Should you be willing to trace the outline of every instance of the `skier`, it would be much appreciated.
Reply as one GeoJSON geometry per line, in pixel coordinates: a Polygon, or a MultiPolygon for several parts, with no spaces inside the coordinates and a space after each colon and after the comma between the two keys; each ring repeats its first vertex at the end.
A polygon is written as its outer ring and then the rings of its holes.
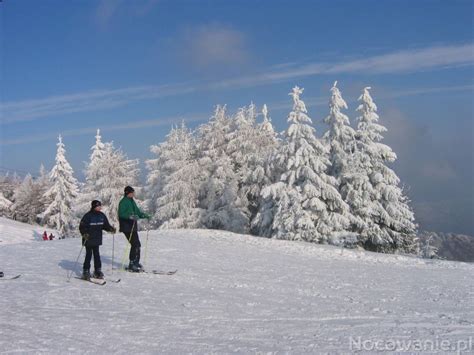
{"type": "Polygon", "coordinates": [[[50,233],[49,240],[53,240],[55,237],[52,233],[50,233]]]}
{"type": "Polygon", "coordinates": [[[151,217],[147,214],[142,212],[138,207],[134,199],[134,190],[130,185],[124,188],[124,196],[119,203],[118,216],[119,216],[120,232],[124,233],[131,246],[130,248],[129,261],[129,271],[136,272],[142,271],[143,267],[140,263],[140,249],[141,245],[138,233],[138,225],[137,223],[138,219],[143,218],[149,219],[151,217]]]}
{"type": "Polygon", "coordinates": [[[97,200],[91,201],[91,210],[84,215],[80,222],[79,229],[82,236],[83,245],[86,247],[86,254],[83,266],[83,273],[82,278],[85,280],[91,280],[90,268],[92,253],[94,256],[94,270],[93,278],[103,279],[104,275],[101,270],[101,262],[99,250],[99,246],[102,245],[102,231],[105,230],[115,234],[116,229],[110,225],[108,220],[105,214],[101,212],[101,202],[97,200]]]}
{"type": "Polygon", "coordinates": [[[43,235],[43,239],[44,241],[48,240],[48,236],[46,231],[44,231],[43,235]]]}

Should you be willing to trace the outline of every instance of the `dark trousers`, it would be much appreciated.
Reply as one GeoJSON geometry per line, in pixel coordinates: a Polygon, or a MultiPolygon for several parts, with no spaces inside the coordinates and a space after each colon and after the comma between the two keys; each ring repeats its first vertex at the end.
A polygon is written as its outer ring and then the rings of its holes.
{"type": "Polygon", "coordinates": [[[130,233],[124,233],[127,239],[130,243],[131,244],[129,258],[130,262],[134,262],[138,263],[140,260],[140,252],[141,244],[139,238],[138,233],[135,229],[130,233]]]}
{"type": "Polygon", "coordinates": [[[99,246],[94,246],[88,247],[90,246],[85,246],[86,250],[86,254],[85,259],[83,266],[84,271],[85,270],[89,270],[91,265],[92,253],[94,256],[94,266],[95,270],[100,270],[101,268],[101,260],[99,250],[99,246]]]}

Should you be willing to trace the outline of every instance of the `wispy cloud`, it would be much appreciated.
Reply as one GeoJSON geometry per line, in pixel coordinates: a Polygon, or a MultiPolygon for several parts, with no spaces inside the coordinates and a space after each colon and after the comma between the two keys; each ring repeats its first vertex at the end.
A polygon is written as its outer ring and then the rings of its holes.
{"type": "Polygon", "coordinates": [[[65,114],[115,108],[136,101],[171,96],[180,95],[194,91],[194,88],[185,84],[177,85],[147,86],[108,90],[99,90],[67,95],[54,96],[38,99],[4,103],[0,106],[2,122],[4,124],[23,121],[28,121],[43,117],[47,117],[65,114]]]}
{"type": "Polygon", "coordinates": [[[392,74],[422,71],[445,68],[464,66],[470,66],[474,64],[474,44],[467,44],[455,46],[438,46],[419,49],[408,50],[404,50],[382,55],[373,56],[368,58],[349,60],[337,63],[316,62],[298,66],[283,67],[260,75],[237,78],[215,83],[211,88],[226,88],[238,86],[253,86],[277,83],[303,77],[326,74],[392,74]]]}
{"type": "Polygon", "coordinates": [[[135,16],[143,16],[148,14],[155,6],[159,0],[137,0],[133,1],[115,0],[99,0],[96,8],[93,14],[93,18],[97,26],[101,28],[105,28],[109,25],[113,18],[118,16],[119,10],[125,8],[125,10],[120,13],[135,16]]]}
{"type": "Polygon", "coordinates": [[[109,23],[112,18],[117,11],[123,0],[99,0],[98,5],[95,11],[94,16],[97,25],[101,27],[106,27],[109,23]]]}
{"type": "MultiPolygon", "coordinates": [[[[199,91],[220,90],[230,90],[238,88],[259,86],[291,81],[300,78],[316,75],[328,74],[332,75],[349,73],[356,74],[391,74],[440,69],[458,66],[470,66],[474,64],[474,43],[456,46],[439,46],[420,49],[406,50],[367,58],[335,63],[311,63],[297,67],[294,63],[278,66],[274,66],[267,72],[255,75],[229,79],[216,82],[186,83],[155,86],[146,86],[107,90],[99,90],[67,95],[55,96],[38,99],[3,103],[0,107],[1,118],[3,124],[37,119],[43,117],[50,117],[62,114],[110,109],[126,105],[132,102],[169,96],[177,96],[199,91]]],[[[208,47],[207,58],[214,49],[208,47]]],[[[445,88],[435,88],[431,90],[448,90],[445,88]]],[[[228,35],[221,34],[217,36],[224,38],[228,35]]]]}
{"type": "Polygon", "coordinates": [[[193,122],[206,120],[207,116],[204,114],[193,114],[184,116],[161,118],[142,120],[127,123],[112,125],[108,124],[104,127],[97,126],[66,130],[44,134],[37,134],[20,137],[12,139],[8,139],[0,141],[0,145],[4,146],[9,145],[17,145],[40,142],[54,139],[60,133],[63,137],[72,136],[78,136],[94,134],[98,127],[104,132],[126,130],[137,129],[178,124],[183,121],[186,122],[193,122]]]}
{"type": "Polygon", "coordinates": [[[215,69],[216,66],[220,66],[241,65],[249,60],[250,56],[250,52],[246,47],[246,39],[244,33],[220,24],[216,23],[192,27],[185,29],[177,40],[179,47],[177,51],[185,62],[187,66],[194,66],[200,69],[211,68],[215,69]]]}

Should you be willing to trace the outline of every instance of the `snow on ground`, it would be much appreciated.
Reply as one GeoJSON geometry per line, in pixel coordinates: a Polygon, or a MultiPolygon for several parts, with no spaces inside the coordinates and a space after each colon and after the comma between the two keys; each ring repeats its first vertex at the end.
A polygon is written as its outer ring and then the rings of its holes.
{"type": "Polygon", "coordinates": [[[8,244],[13,244],[26,242],[31,241],[38,241],[42,240],[42,236],[45,230],[47,231],[49,237],[50,232],[57,238],[58,234],[57,231],[47,228],[40,226],[36,226],[23,223],[2,217],[0,217],[0,246],[8,244]]]}
{"type": "MultiPolygon", "coordinates": [[[[66,282],[67,273],[71,271],[80,248],[80,239],[0,245],[0,268],[8,275],[22,273],[20,280],[0,281],[0,353],[142,353],[279,352],[355,352],[362,343],[361,350],[393,349],[393,340],[410,351],[416,351],[417,341],[431,349],[429,341],[433,342],[434,349],[443,354],[442,341],[461,350],[471,345],[467,343],[474,332],[474,265],[466,263],[424,260],[409,257],[343,250],[333,247],[264,239],[218,231],[154,231],[149,233],[146,267],[150,269],[180,269],[173,277],[111,271],[112,237],[108,235],[101,249],[104,272],[109,279],[120,277],[122,282],[99,286],[76,279],[66,282]]],[[[119,267],[125,247],[124,235],[115,235],[115,267],[119,267]]],[[[16,229],[18,234],[30,234],[30,227],[16,229]]],[[[142,246],[146,244],[146,232],[141,232],[142,246]]]]}

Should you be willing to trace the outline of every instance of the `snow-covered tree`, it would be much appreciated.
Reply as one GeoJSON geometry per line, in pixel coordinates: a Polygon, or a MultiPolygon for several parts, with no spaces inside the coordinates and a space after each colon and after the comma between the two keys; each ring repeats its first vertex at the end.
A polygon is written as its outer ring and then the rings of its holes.
{"type": "Polygon", "coordinates": [[[391,148],[379,142],[383,139],[382,133],[387,129],[378,123],[379,117],[377,113],[377,108],[369,92],[370,87],[366,87],[358,100],[362,102],[356,110],[361,114],[357,119],[358,123],[357,137],[358,141],[356,150],[352,156],[344,174],[347,183],[342,189],[343,198],[350,204],[352,214],[357,218],[358,224],[355,231],[360,235],[360,242],[366,249],[384,252],[391,252],[398,250],[409,252],[414,252],[416,245],[415,239],[417,226],[414,220],[414,214],[409,205],[409,201],[399,186],[400,180],[394,171],[385,165],[396,160],[396,155],[391,148]]]}
{"type": "Polygon", "coordinates": [[[89,160],[86,164],[85,171],[85,182],[82,187],[77,200],[76,209],[76,214],[79,218],[90,209],[90,204],[92,200],[96,199],[100,200],[100,193],[103,187],[98,185],[98,181],[105,175],[108,175],[108,171],[104,170],[104,163],[105,145],[102,141],[102,138],[100,134],[100,130],[98,129],[95,137],[97,142],[91,147],[91,152],[89,160]]]}
{"type": "Polygon", "coordinates": [[[330,111],[324,122],[329,126],[329,130],[324,135],[324,139],[330,149],[329,157],[331,164],[328,171],[330,175],[334,176],[340,184],[341,175],[344,165],[348,163],[348,156],[354,151],[355,145],[355,131],[350,125],[349,118],[340,110],[347,109],[347,105],[337,87],[337,80],[331,89],[332,94],[329,104],[330,111]]]}
{"type": "Polygon", "coordinates": [[[12,204],[12,202],[6,198],[4,197],[2,192],[0,192],[0,216],[4,216],[6,217],[10,215],[10,208],[12,204]]]}
{"type": "Polygon", "coordinates": [[[276,146],[276,141],[275,136],[271,122],[268,117],[268,111],[265,111],[264,122],[258,125],[256,121],[257,113],[253,103],[248,106],[240,109],[234,117],[231,131],[228,136],[229,140],[227,152],[233,163],[234,170],[238,177],[239,197],[244,207],[243,213],[251,219],[256,215],[260,191],[264,183],[264,176],[261,169],[268,158],[269,152],[274,150],[276,146]]]}
{"type": "Polygon", "coordinates": [[[300,98],[303,90],[296,86],[289,95],[293,98],[293,110],[288,116],[289,127],[284,133],[285,139],[274,158],[276,164],[282,172],[281,176],[279,181],[265,188],[262,192],[262,197],[273,202],[269,204],[263,204],[264,208],[269,205],[274,210],[270,213],[264,210],[258,213],[273,216],[271,231],[261,231],[263,235],[270,235],[279,239],[302,240],[306,241],[339,244],[339,238],[344,232],[349,222],[347,217],[348,207],[342,199],[337,189],[336,179],[326,173],[330,163],[328,156],[329,152],[327,147],[315,137],[315,130],[311,125],[312,121],[307,114],[306,106],[300,98]]]}
{"type": "Polygon", "coordinates": [[[106,214],[111,224],[118,225],[118,216],[117,214],[119,201],[123,196],[123,190],[125,186],[130,185],[137,188],[139,172],[138,164],[138,160],[128,159],[126,155],[119,149],[115,148],[113,142],[102,142],[102,138],[100,134],[100,130],[97,131],[95,144],[91,148],[91,152],[89,160],[86,164],[85,175],[86,180],[82,188],[75,213],[79,218],[90,209],[91,200],[101,200],[103,208],[102,211],[106,214]]]}
{"type": "Polygon", "coordinates": [[[68,236],[69,233],[74,223],[74,218],[72,210],[75,199],[78,193],[77,181],[73,176],[73,170],[66,159],[64,145],[61,136],[58,136],[57,152],[54,166],[50,173],[51,186],[44,195],[45,198],[51,201],[43,215],[43,221],[49,226],[58,230],[61,236],[68,236]]]}
{"type": "Polygon", "coordinates": [[[18,186],[22,183],[22,179],[20,179],[16,173],[12,174],[6,173],[8,174],[2,175],[0,177],[0,191],[5,198],[10,201],[14,201],[13,200],[14,193],[18,186]]]}
{"type": "Polygon", "coordinates": [[[11,218],[11,212],[12,212],[10,208],[14,200],[14,195],[17,188],[21,185],[22,181],[16,173],[12,175],[8,173],[4,175],[0,175],[0,216],[11,218]]]}
{"type": "Polygon", "coordinates": [[[255,155],[255,166],[246,180],[249,187],[248,192],[249,207],[251,214],[251,231],[255,234],[260,234],[260,231],[270,231],[269,225],[271,224],[273,217],[271,213],[272,209],[272,201],[261,198],[261,193],[264,187],[268,186],[277,181],[281,174],[276,173],[272,163],[272,157],[274,153],[278,148],[279,142],[278,135],[275,131],[269,115],[267,106],[263,105],[262,111],[263,121],[257,125],[257,141],[259,144],[258,154],[255,155]],[[259,210],[268,212],[266,214],[258,213],[259,210]],[[263,207],[264,203],[267,206],[263,207]]]}
{"type": "Polygon", "coordinates": [[[433,242],[433,235],[430,236],[426,238],[423,238],[423,240],[419,241],[419,245],[418,254],[420,257],[430,259],[434,259],[439,258],[438,252],[439,248],[434,245],[433,242]]]}
{"type": "Polygon", "coordinates": [[[228,149],[229,137],[232,122],[227,115],[225,106],[217,106],[214,114],[208,123],[203,125],[199,128],[197,140],[199,172],[200,171],[199,179],[202,183],[201,186],[199,207],[205,211],[202,221],[204,226],[215,229],[222,229],[237,232],[245,232],[248,227],[248,215],[245,214],[245,205],[241,200],[239,196],[239,181],[237,173],[234,170],[233,162],[227,153],[228,149]]]}
{"type": "Polygon", "coordinates": [[[103,205],[103,212],[106,213],[111,224],[118,225],[118,206],[123,194],[124,187],[129,185],[134,186],[139,194],[138,181],[140,171],[138,166],[140,162],[136,159],[129,159],[120,149],[116,149],[111,141],[104,144],[103,156],[100,160],[102,168],[105,173],[97,174],[95,185],[96,191],[96,195],[103,205]]]}
{"type": "Polygon", "coordinates": [[[33,224],[38,222],[41,214],[45,211],[48,201],[43,197],[49,186],[49,179],[43,165],[41,165],[39,177],[35,179],[29,174],[26,175],[21,185],[18,186],[14,194],[14,203],[10,205],[11,217],[14,219],[23,222],[33,224]]]}
{"type": "Polygon", "coordinates": [[[199,169],[195,154],[194,138],[183,122],[180,127],[172,128],[165,142],[150,147],[151,152],[157,157],[146,162],[149,172],[147,180],[147,193],[152,198],[147,202],[153,214],[152,223],[161,228],[199,228],[201,222],[202,210],[198,208],[199,196],[199,169]]]}
{"type": "Polygon", "coordinates": [[[30,174],[27,174],[24,179],[21,185],[15,190],[14,197],[14,202],[11,206],[11,215],[13,219],[23,222],[33,224],[36,220],[36,215],[32,206],[32,204],[34,201],[32,198],[34,194],[34,185],[32,177],[30,174]]]}

